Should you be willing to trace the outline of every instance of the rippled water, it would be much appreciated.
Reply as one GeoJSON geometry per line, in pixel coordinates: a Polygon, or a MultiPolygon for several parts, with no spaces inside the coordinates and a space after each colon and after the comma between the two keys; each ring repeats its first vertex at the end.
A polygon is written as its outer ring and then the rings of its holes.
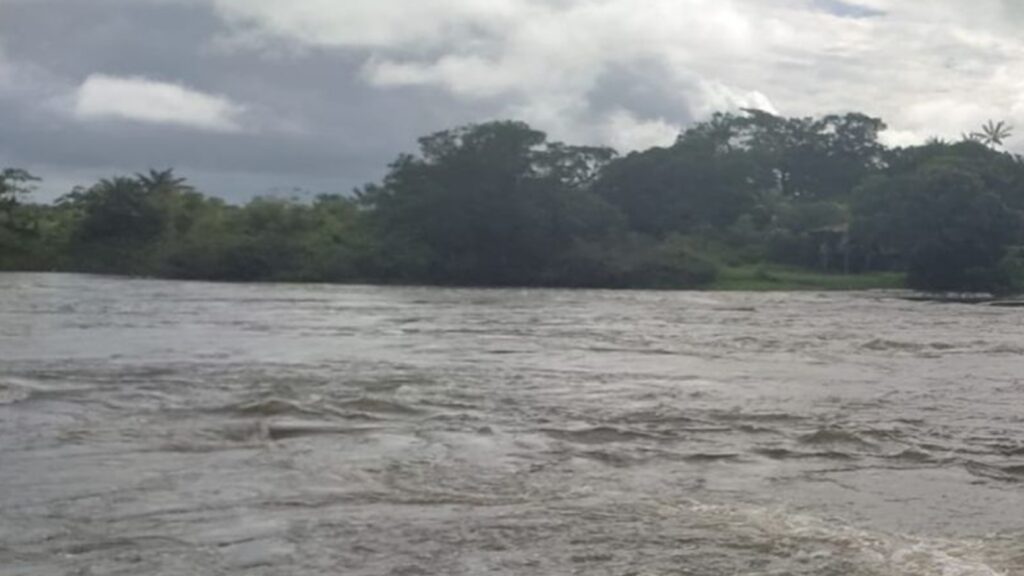
{"type": "Polygon", "coordinates": [[[494,290],[213,284],[0,274],[0,573],[5,575],[212,574],[300,575],[665,574],[963,575],[1024,574],[1024,341],[1021,310],[905,301],[892,294],[779,294],[494,290]]]}

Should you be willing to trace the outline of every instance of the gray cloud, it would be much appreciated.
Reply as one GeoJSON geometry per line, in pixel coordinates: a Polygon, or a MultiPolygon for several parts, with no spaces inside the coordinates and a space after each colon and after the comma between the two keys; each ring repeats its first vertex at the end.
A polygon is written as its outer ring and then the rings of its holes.
{"type": "Polygon", "coordinates": [[[882,116],[891,124],[888,140],[908,144],[932,135],[954,137],[992,117],[1024,125],[1024,46],[1017,32],[1024,20],[1022,4],[1008,0],[910,2],[893,0],[605,0],[141,0],[0,0],[0,164],[26,166],[48,177],[46,195],[63,193],[69,184],[116,172],[174,165],[211,192],[238,199],[261,193],[288,193],[294,188],[333,193],[379,178],[395,154],[415,148],[415,137],[461,123],[507,117],[526,120],[562,139],[634,148],[670,142],[679,130],[716,110],[753,106],[795,116],[855,109],[882,116]]]}
{"type": "Polygon", "coordinates": [[[321,192],[343,192],[379,177],[398,152],[414,148],[416,135],[487,116],[487,111],[431,90],[411,87],[383,92],[367,84],[362,76],[364,57],[346,52],[311,51],[300,55],[226,50],[217,40],[230,32],[208,5],[186,2],[128,2],[107,0],[85,3],[68,0],[3,2],[5,17],[0,23],[0,123],[0,164],[30,167],[45,177],[42,193],[48,199],[67,191],[69,182],[85,183],[113,172],[142,170],[149,167],[176,166],[211,192],[237,198],[298,188],[321,192]],[[111,117],[90,118],[84,122],[74,114],[75,94],[88,78],[97,74],[175,84],[199,93],[222,95],[245,106],[244,129],[232,134],[192,130],[186,123],[141,124],[111,117]]]}
{"type": "Polygon", "coordinates": [[[662,63],[651,60],[625,64],[618,64],[611,66],[603,72],[589,92],[587,98],[591,108],[597,115],[620,109],[630,110],[641,119],[664,119],[675,124],[684,125],[694,121],[694,111],[690,109],[685,93],[672,83],[664,82],[673,75],[662,63]]]}
{"type": "Polygon", "coordinates": [[[885,12],[876,8],[842,0],[816,0],[815,5],[821,9],[841,17],[860,18],[868,18],[882,16],[885,12]]]}

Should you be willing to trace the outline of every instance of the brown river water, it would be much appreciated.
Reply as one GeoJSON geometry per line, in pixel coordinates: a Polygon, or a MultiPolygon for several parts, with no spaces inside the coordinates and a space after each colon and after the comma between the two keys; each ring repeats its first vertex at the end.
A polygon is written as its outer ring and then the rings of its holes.
{"type": "Polygon", "coordinates": [[[1024,309],[906,301],[896,293],[719,293],[453,289],[187,283],[61,275],[5,274],[0,276],[0,572],[3,576],[106,575],[763,575],[1024,575],[1024,309]]]}

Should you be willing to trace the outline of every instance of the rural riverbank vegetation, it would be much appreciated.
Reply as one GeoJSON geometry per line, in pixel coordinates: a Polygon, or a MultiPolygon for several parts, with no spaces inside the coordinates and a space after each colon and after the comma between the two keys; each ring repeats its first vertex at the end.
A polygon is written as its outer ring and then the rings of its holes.
{"type": "Polygon", "coordinates": [[[258,198],[239,206],[198,192],[171,170],[115,177],[73,190],[50,205],[31,202],[35,176],[12,168],[0,174],[0,269],[69,271],[215,280],[416,283],[450,285],[748,289],[909,287],[928,290],[1007,292],[1019,287],[1022,276],[1022,215],[1024,211],[1024,159],[1000,149],[1008,128],[993,123],[957,142],[933,140],[921,146],[889,148],[878,140],[885,124],[861,113],[811,118],[783,118],[757,111],[716,115],[684,132],[673,145],[620,156],[608,148],[559,144],[521,122],[495,122],[459,128],[420,138],[418,153],[397,157],[383,180],[348,195],[323,195],[311,200],[258,198]]]}

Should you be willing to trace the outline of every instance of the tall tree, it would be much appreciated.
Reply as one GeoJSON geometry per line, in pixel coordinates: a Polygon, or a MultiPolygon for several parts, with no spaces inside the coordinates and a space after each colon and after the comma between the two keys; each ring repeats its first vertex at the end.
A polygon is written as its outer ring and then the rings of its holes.
{"type": "Polygon", "coordinates": [[[400,269],[415,278],[446,282],[485,284],[538,283],[549,273],[559,251],[568,248],[573,239],[612,225],[617,218],[614,210],[586,191],[613,153],[609,150],[548,143],[544,134],[518,122],[495,122],[436,133],[420,140],[420,156],[403,156],[393,163],[382,185],[368,187],[360,193],[362,205],[370,211],[394,271],[400,269]]]}
{"type": "Polygon", "coordinates": [[[1021,223],[1020,214],[1009,209],[996,192],[988,188],[972,165],[947,157],[934,160],[908,173],[876,178],[859,191],[854,205],[855,217],[853,232],[855,241],[869,251],[896,255],[908,271],[910,287],[930,290],[954,291],[1005,290],[1010,280],[1000,266],[1009,246],[1020,239],[1021,223]]]}
{"type": "Polygon", "coordinates": [[[971,133],[968,138],[994,148],[1003,146],[1005,140],[1009,139],[1013,133],[1013,127],[1003,121],[996,122],[990,119],[982,126],[980,131],[971,133]]]}
{"type": "Polygon", "coordinates": [[[175,176],[173,167],[168,169],[162,170],[149,169],[147,173],[137,173],[136,178],[146,191],[154,194],[165,193],[175,193],[194,192],[195,188],[188,184],[186,178],[175,176]]]}
{"type": "Polygon", "coordinates": [[[33,189],[33,183],[40,180],[23,169],[7,168],[0,172],[0,215],[9,222],[15,209],[33,189]]]}
{"type": "Polygon", "coordinates": [[[33,190],[33,183],[39,179],[22,169],[7,168],[0,172],[0,267],[7,268],[25,260],[25,256],[30,250],[30,244],[37,231],[35,220],[28,215],[22,204],[24,200],[33,190]]]}

